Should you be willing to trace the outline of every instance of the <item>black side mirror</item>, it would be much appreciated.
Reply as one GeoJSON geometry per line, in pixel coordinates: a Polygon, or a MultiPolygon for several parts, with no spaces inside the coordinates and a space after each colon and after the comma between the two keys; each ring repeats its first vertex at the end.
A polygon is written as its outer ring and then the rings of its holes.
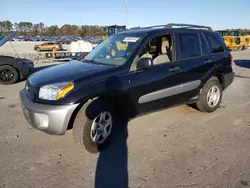
{"type": "Polygon", "coordinates": [[[153,60],[150,58],[145,58],[147,57],[139,59],[139,61],[137,63],[137,69],[147,69],[153,66],[153,60]]]}

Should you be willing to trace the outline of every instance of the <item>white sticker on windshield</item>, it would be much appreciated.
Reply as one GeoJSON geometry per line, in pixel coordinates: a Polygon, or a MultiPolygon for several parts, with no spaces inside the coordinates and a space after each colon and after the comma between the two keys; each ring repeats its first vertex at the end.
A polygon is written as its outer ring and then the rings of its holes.
{"type": "Polygon", "coordinates": [[[136,37],[127,37],[122,41],[127,42],[135,42],[140,38],[136,37]]]}

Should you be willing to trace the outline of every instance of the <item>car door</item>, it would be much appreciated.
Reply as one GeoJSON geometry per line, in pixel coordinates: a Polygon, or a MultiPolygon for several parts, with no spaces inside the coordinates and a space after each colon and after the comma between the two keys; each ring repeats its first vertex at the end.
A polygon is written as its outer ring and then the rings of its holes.
{"type": "Polygon", "coordinates": [[[224,65],[231,67],[230,54],[230,53],[226,47],[226,46],[222,38],[219,37],[218,34],[209,32],[205,32],[207,33],[203,33],[203,36],[206,41],[208,45],[208,50],[207,63],[210,68],[211,72],[213,68],[216,68],[216,70],[222,73],[225,71],[225,67],[224,65]],[[222,67],[222,71],[221,69],[222,67]]]}
{"type": "Polygon", "coordinates": [[[47,47],[46,45],[46,50],[50,50],[48,51],[52,50],[53,46],[54,48],[54,43],[48,43],[47,47]]]}
{"type": "MultiPolygon", "coordinates": [[[[142,70],[135,69],[135,70],[130,72],[130,77],[129,84],[130,86],[128,92],[133,103],[137,110],[137,113],[142,114],[140,113],[145,113],[156,110],[176,104],[180,103],[182,100],[176,101],[175,97],[181,93],[181,85],[184,81],[182,75],[182,70],[178,68],[179,67],[174,65],[176,64],[175,59],[173,59],[172,62],[165,63],[157,65],[154,65],[150,68],[142,70]]],[[[173,44],[175,44],[175,39],[174,35],[171,35],[173,40],[173,44]]],[[[175,48],[172,49],[174,54],[175,48]]]]}
{"type": "Polygon", "coordinates": [[[47,47],[48,43],[45,43],[41,44],[41,50],[47,50],[47,47]]]}
{"type": "Polygon", "coordinates": [[[202,33],[191,31],[178,32],[177,43],[178,41],[177,50],[177,60],[176,64],[182,71],[182,76],[183,80],[181,88],[181,93],[180,97],[184,100],[187,101],[192,98],[198,95],[200,88],[202,85],[202,81],[207,74],[209,74],[209,70],[213,69],[213,56],[209,54],[209,49],[207,44],[203,37],[202,33]]]}
{"type": "Polygon", "coordinates": [[[11,33],[7,35],[1,35],[0,38],[0,47],[6,43],[8,41],[12,39],[16,36],[15,33],[11,33]]]}

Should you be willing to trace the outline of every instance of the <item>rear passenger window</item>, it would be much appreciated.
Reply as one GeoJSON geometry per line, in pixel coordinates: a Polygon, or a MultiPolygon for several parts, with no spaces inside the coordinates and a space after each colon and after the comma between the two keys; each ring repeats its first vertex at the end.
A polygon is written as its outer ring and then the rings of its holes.
{"type": "Polygon", "coordinates": [[[194,33],[179,33],[178,36],[180,42],[181,54],[181,59],[185,59],[194,57],[201,56],[200,42],[199,39],[198,34],[194,33]]]}
{"type": "Polygon", "coordinates": [[[204,36],[200,35],[201,42],[202,52],[203,55],[208,55],[209,54],[209,50],[206,42],[204,38],[204,36]]]}
{"type": "Polygon", "coordinates": [[[216,37],[216,35],[208,33],[206,33],[204,34],[206,38],[208,43],[211,50],[210,54],[211,53],[215,53],[224,52],[224,50],[223,39],[219,40],[221,39],[218,37],[216,37]]]}

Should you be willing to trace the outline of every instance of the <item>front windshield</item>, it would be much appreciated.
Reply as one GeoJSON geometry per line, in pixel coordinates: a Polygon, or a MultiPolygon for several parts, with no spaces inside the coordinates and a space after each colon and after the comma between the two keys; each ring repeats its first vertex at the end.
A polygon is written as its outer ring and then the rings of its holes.
{"type": "Polygon", "coordinates": [[[132,54],[134,50],[137,46],[141,40],[141,36],[132,36],[121,34],[115,34],[110,37],[101,43],[88,54],[84,59],[84,60],[91,61],[98,63],[116,66],[119,66],[125,64],[132,54]]]}

